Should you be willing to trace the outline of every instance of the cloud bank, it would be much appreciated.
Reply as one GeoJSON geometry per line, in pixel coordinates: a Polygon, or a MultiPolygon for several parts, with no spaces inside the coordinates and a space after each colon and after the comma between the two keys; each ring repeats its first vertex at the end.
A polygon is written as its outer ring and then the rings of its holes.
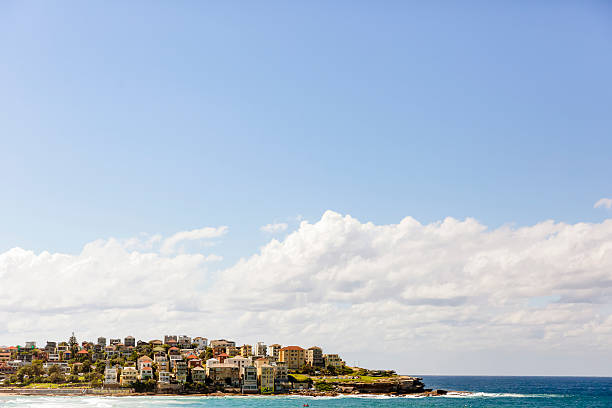
{"type": "Polygon", "coordinates": [[[159,251],[132,248],[149,248],[148,240],[135,241],[103,240],[87,244],[79,254],[40,253],[14,248],[0,255],[0,339],[21,341],[41,334],[65,334],[74,330],[86,337],[134,335],[145,338],[157,338],[165,332],[231,338],[246,342],[261,340],[286,344],[320,345],[353,356],[369,356],[369,363],[382,365],[384,355],[395,356],[391,361],[407,371],[428,362],[419,356],[429,353],[484,353],[492,350],[567,355],[581,349],[607,356],[612,346],[612,222],[567,224],[548,221],[521,228],[502,227],[492,230],[472,219],[460,220],[451,218],[425,225],[408,216],[398,224],[382,225],[366,223],[328,210],[317,223],[304,222],[282,241],[272,240],[258,252],[223,270],[211,270],[209,254],[173,254],[163,245],[198,235],[192,231],[176,234],[163,242],[159,251]],[[381,357],[377,360],[370,352],[374,347],[381,357]]]}

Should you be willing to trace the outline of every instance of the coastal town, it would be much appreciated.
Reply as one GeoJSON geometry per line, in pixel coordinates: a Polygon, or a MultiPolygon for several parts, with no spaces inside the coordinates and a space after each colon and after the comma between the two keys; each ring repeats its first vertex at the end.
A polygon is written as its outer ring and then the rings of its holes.
{"type": "Polygon", "coordinates": [[[0,346],[0,384],[4,388],[30,389],[57,387],[66,389],[70,387],[86,390],[103,390],[107,392],[190,393],[206,393],[273,394],[311,391],[318,392],[376,392],[377,384],[388,384],[390,378],[394,379],[390,392],[413,392],[423,391],[423,386],[417,378],[397,376],[394,371],[377,371],[347,366],[338,354],[324,353],[321,347],[315,346],[304,348],[294,345],[283,346],[279,344],[267,345],[263,343],[237,345],[235,341],[223,339],[208,340],[204,337],[191,337],[184,335],[166,335],[162,338],[145,341],[129,336],[122,339],[98,337],[96,341],[78,341],[73,333],[67,341],[49,341],[41,348],[33,340],[17,346],[0,346]]]}

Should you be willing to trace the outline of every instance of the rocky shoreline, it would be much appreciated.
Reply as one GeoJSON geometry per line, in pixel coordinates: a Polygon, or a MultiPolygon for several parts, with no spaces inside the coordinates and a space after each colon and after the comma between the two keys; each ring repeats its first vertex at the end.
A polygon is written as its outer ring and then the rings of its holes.
{"type": "MultiPolygon", "coordinates": [[[[317,385],[324,384],[328,390],[318,390],[314,388],[297,390],[292,390],[285,392],[265,395],[211,390],[209,393],[192,393],[179,390],[170,393],[166,391],[147,393],[137,393],[130,389],[67,388],[0,388],[0,395],[43,396],[188,396],[201,397],[205,396],[216,397],[254,397],[277,396],[332,397],[349,396],[395,396],[430,397],[447,395],[450,391],[425,389],[422,379],[417,377],[399,376],[395,378],[387,378],[368,382],[362,381],[337,382],[321,380],[317,385]]],[[[452,391],[455,395],[470,394],[465,392],[452,391]]]]}

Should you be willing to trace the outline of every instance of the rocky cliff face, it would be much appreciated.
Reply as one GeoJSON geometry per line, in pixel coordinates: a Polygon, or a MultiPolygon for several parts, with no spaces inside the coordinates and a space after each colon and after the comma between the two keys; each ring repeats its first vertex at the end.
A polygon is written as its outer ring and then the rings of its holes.
{"type": "Polygon", "coordinates": [[[422,378],[402,376],[391,379],[383,379],[373,382],[352,382],[344,386],[339,386],[337,391],[344,393],[387,394],[405,394],[420,393],[424,392],[424,384],[421,382],[422,378]]]}

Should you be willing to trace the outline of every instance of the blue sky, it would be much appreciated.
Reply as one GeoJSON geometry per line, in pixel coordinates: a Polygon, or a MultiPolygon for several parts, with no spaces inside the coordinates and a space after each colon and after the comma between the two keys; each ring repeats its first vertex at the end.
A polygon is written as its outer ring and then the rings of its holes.
{"type": "MultiPolygon", "coordinates": [[[[599,199],[612,197],[610,170],[612,146],[612,6],[605,1],[424,2],[392,1],[197,2],[193,1],[1,1],[0,5],[0,274],[30,275],[43,286],[52,269],[64,278],[94,259],[100,261],[83,272],[105,276],[133,266],[124,250],[155,250],[161,264],[150,265],[146,255],[132,276],[147,273],[196,277],[194,297],[233,287],[205,271],[223,270],[222,275],[248,281],[247,268],[273,280],[292,272],[306,286],[335,277],[339,287],[369,288],[363,299],[375,302],[382,290],[369,281],[347,283],[329,271],[341,270],[337,255],[354,254],[356,264],[373,254],[386,273],[367,263],[346,275],[379,274],[400,286],[417,276],[429,276],[447,289],[442,300],[428,287],[406,287],[396,300],[400,308],[422,304],[432,313],[427,323],[402,322],[415,332],[386,332],[387,347],[430,333],[465,328],[472,333],[504,333],[505,338],[521,338],[530,355],[545,356],[534,344],[544,344],[566,357],[571,349],[609,350],[612,343],[612,296],[606,245],[612,237],[611,209],[593,207],[599,199]],[[429,231],[457,238],[457,247],[447,248],[444,239],[428,247],[459,254],[438,270],[427,263],[441,255],[435,251],[422,260],[407,259],[412,244],[385,235],[394,230],[413,233],[427,244],[429,231]],[[537,280],[540,290],[511,266],[517,259],[486,267],[495,256],[459,246],[463,240],[485,247],[502,257],[531,242],[543,258],[526,252],[520,270],[537,280]],[[509,290],[484,305],[478,302],[494,293],[485,274],[501,272],[509,290]],[[461,321],[473,306],[482,312],[478,325],[439,329],[450,321],[461,321]],[[480,273],[482,297],[458,296],[480,273]],[[198,252],[224,258],[214,266],[201,267],[198,252]],[[270,223],[288,223],[288,228],[270,235],[259,228],[270,223]],[[406,216],[428,226],[420,237],[409,220],[395,227],[406,216]],[[450,319],[439,306],[465,302],[450,319]],[[48,259],[40,251],[71,254],[74,258],[48,259]],[[590,227],[539,224],[547,220],[571,224],[590,222],[590,227]],[[108,238],[141,237],[142,241],[118,244],[108,238]],[[564,336],[583,340],[560,344],[546,343],[564,336]],[[173,257],[184,241],[187,258],[173,257]],[[559,234],[558,248],[547,248],[554,234],[559,234]],[[590,270],[582,286],[571,280],[590,270]],[[448,217],[471,221],[434,224],[448,217]],[[379,242],[388,242],[389,253],[377,251],[379,242]],[[143,242],[156,234],[163,236],[149,246],[143,242]],[[526,230],[496,230],[506,224],[526,230]],[[469,271],[453,278],[444,271],[469,271]],[[563,331],[551,321],[568,321],[563,331]],[[512,292],[522,277],[526,287],[512,292]],[[222,226],[226,229],[180,232],[222,226]],[[83,246],[101,238],[106,244],[83,246]],[[369,220],[381,228],[370,232],[369,220]]],[[[110,306],[72,297],[50,320],[41,319],[39,336],[79,330],[94,336],[93,328],[72,328],[74,313],[93,308],[138,320],[154,312],[171,322],[176,310],[207,310],[207,304],[174,304],[175,298],[160,293],[141,315],[131,309],[110,312],[110,306]]],[[[362,316],[360,300],[344,292],[320,292],[282,294],[302,301],[322,319],[335,307],[362,316]],[[330,296],[325,311],[313,307],[330,296]]],[[[0,314],[0,337],[17,341],[28,331],[18,323],[24,300],[11,297],[22,289],[6,287],[6,315],[0,314]]],[[[568,372],[609,374],[612,354],[577,355],[568,372]],[[579,371],[584,359],[601,363],[591,371],[579,371]]],[[[450,373],[466,367],[441,364],[430,370],[424,360],[422,373],[450,373]]],[[[305,314],[296,304],[278,302],[269,309],[305,314]]],[[[496,338],[478,348],[496,356],[496,338]]],[[[99,316],[106,328],[119,327],[113,317],[99,316]]],[[[265,306],[234,300],[249,312],[265,306]]],[[[252,335],[246,325],[227,335],[252,335]]],[[[277,341],[295,341],[293,330],[277,341]]],[[[320,339],[332,339],[321,326],[320,339]]],[[[344,350],[359,358],[360,349],[344,350]]],[[[92,277],[91,286],[106,287],[92,277]]],[[[466,344],[479,343],[466,334],[466,344]]],[[[470,373],[484,373],[475,365],[470,373]]]]}
{"type": "Polygon", "coordinates": [[[510,222],[522,225],[548,219],[572,222],[601,220],[608,214],[592,208],[594,201],[611,194],[609,169],[612,146],[612,45],[611,7],[605,2],[427,2],[259,2],[29,2],[7,1],[0,6],[0,87],[4,96],[0,101],[0,151],[2,231],[0,249],[16,246],[74,252],[97,237],[132,236],[140,232],[165,233],[207,225],[230,225],[232,232],[226,255],[254,250],[265,241],[258,226],[302,215],[311,221],[330,209],[378,223],[395,223],[408,214],[425,223],[447,217],[474,217],[491,227],[510,222]]]}

